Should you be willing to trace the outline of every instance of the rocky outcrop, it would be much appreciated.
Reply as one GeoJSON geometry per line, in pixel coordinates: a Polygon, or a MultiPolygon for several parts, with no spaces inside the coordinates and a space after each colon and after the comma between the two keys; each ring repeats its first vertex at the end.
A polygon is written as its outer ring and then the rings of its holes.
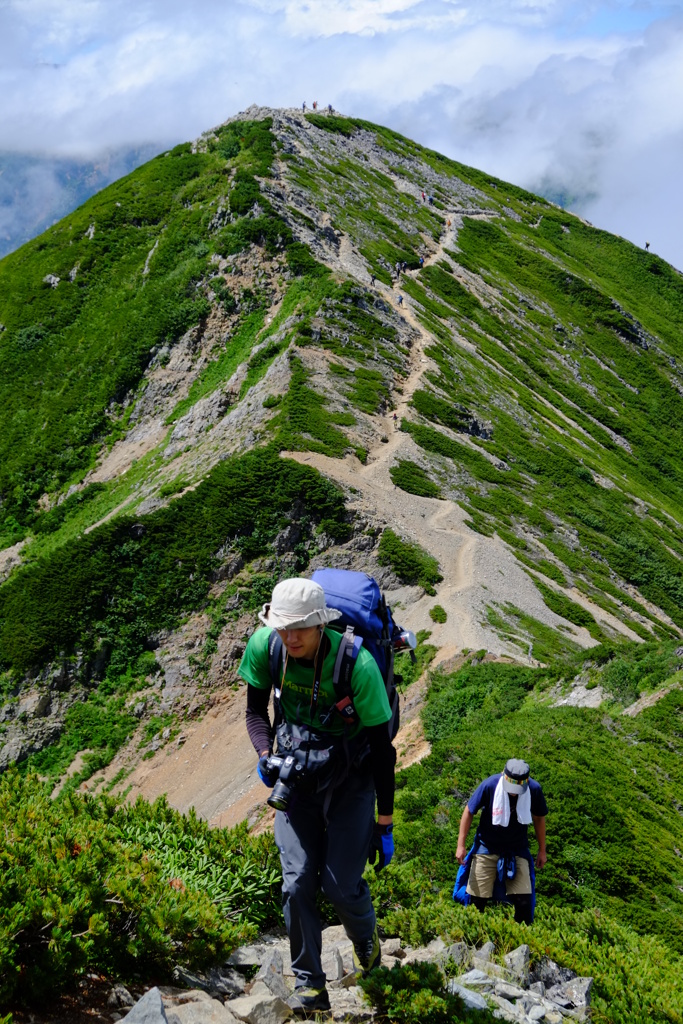
{"type": "MultiPolygon", "coordinates": [[[[439,938],[420,948],[404,947],[398,938],[384,939],[382,962],[387,967],[418,962],[434,962],[444,973],[444,987],[460,998],[468,1009],[487,1010],[497,1019],[525,1024],[559,1024],[564,1020],[586,1021],[590,1016],[591,977],[579,977],[545,957],[531,965],[529,945],[519,946],[497,962],[493,958],[496,949],[490,941],[478,949],[471,949],[463,942],[447,944],[439,938]]],[[[286,1002],[294,987],[288,941],[285,937],[266,936],[256,943],[237,949],[224,966],[199,976],[179,969],[175,978],[191,986],[190,990],[169,987],[149,990],[123,1019],[131,1024],[217,1024],[240,1021],[250,1024],[283,1024],[293,1016],[286,1002]]],[[[375,1013],[358,985],[352,958],[352,946],[341,926],[332,926],[323,931],[323,962],[331,1006],[328,1020],[360,1022],[374,1019],[375,1013]]],[[[120,1020],[122,1015],[115,1012],[111,1019],[120,1020]]]]}

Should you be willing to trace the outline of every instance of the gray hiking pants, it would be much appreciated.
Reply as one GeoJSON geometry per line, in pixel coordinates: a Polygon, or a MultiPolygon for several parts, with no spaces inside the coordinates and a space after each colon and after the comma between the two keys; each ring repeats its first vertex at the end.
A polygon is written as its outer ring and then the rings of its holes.
{"type": "Polygon", "coordinates": [[[292,963],[296,986],[323,987],[326,981],[321,964],[321,923],[316,902],[316,895],[319,887],[333,905],[348,936],[354,942],[366,941],[372,936],[375,926],[375,914],[367,884],[362,876],[368,855],[374,819],[375,793],[373,779],[365,774],[353,773],[334,790],[327,811],[327,823],[324,814],[325,794],[294,794],[288,810],[275,812],[275,838],[280,854],[283,876],[283,910],[290,942],[292,963]]]}

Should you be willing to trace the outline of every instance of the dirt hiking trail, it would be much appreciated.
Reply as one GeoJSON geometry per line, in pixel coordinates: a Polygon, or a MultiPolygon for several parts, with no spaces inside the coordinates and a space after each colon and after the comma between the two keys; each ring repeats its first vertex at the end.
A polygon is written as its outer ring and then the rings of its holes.
{"type": "MultiPolygon", "coordinates": [[[[562,622],[547,608],[528,574],[499,537],[484,537],[465,526],[467,514],[453,501],[416,496],[398,489],[391,480],[390,469],[401,458],[420,461],[420,451],[409,434],[399,430],[401,419],[408,416],[412,395],[422,385],[426,371],[436,368],[424,351],[432,339],[419,320],[408,296],[401,291],[399,278],[390,286],[378,282],[372,287],[414,331],[407,376],[400,380],[401,393],[395,392],[395,410],[371,417],[378,440],[370,447],[365,465],[354,454],[338,459],[310,452],[282,452],[282,456],[314,467],[345,490],[349,508],[419,544],[438,561],[443,579],[431,597],[419,587],[405,587],[387,595],[402,625],[416,632],[427,628],[438,651],[433,664],[458,665],[464,649],[489,651],[491,655],[527,659],[525,649],[500,638],[487,621],[488,607],[514,605],[554,628],[562,622]],[[433,623],[428,611],[439,603],[448,615],[445,623],[433,623]]],[[[138,763],[118,788],[133,799],[139,794],[151,800],[165,793],[173,806],[184,812],[193,806],[199,815],[217,826],[230,826],[246,818],[252,827],[266,828],[273,817],[265,802],[266,792],[257,775],[255,756],[244,725],[244,689],[226,692],[199,722],[184,722],[182,747],[170,742],[147,760],[138,763]]],[[[414,763],[430,752],[418,719],[426,682],[418,679],[402,698],[403,724],[396,741],[400,764],[414,763]]],[[[363,258],[354,249],[348,236],[342,235],[335,269],[365,282],[370,280],[363,258]]],[[[438,244],[427,238],[425,265],[442,258],[445,248],[455,246],[459,219],[456,211],[444,215],[450,222],[438,244]]],[[[584,647],[593,643],[586,630],[573,627],[574,638],[584,647]]],[[[125,762],[119,754],[104,776],[111,779],[125,762]]]]}

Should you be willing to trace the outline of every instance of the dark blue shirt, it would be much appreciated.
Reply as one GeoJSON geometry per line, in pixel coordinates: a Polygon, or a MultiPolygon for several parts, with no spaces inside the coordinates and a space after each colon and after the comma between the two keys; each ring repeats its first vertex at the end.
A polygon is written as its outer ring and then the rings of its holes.
{"type": "MultiPolygon", "coordinates": [[[[510,821],[508,827],[494,826],[492,822],[492,808],[495,791],[501,775],[497,774],[491,776],[481,783],[469,800],[467,806],[473,815],[482,810],[477,833],[483,843],[491,853],[500,855],[528,851],[528,826],[519,823],[516,812],[516,797],[510,794],[510,821]]],[[[528,785],[531,792],[531,814],[543,818],[549,811],[540,784],[531,778],[528,785]]]]}

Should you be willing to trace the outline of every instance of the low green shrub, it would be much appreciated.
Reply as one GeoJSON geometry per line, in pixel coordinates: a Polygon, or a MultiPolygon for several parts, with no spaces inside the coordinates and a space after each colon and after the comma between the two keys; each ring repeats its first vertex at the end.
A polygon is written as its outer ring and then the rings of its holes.
{"type": "Polygon", "coordinates": [[[10,999],[41,1002],[89,970],[117,979],[169,978],[176,963],[196,968],[223,960],[234,948],[255,935],[257,926],[279,919],[277,857],[270,840],[250,839],[244,826],[232,831],[211,829],[192,815],[184,818],[164,803],[125,805],[108,798],[83,797],[72,793],[53,801],[36,775],[22,777],[12,770],[0,779],[0,1001],[6,1005],[10,999]],[[204,871],[194,870],[201,861],[204,871]]]}
{"type": "MultiPolygon", "coordinates": [[[[539,669],[493,663],[466,666],[452,674],[434,673],[423,715],[426,737],[433,744],[431,756],[397,775],[397,841],[398,857],[444,890],[452,889],[458,826],[464,802],[484,778],[499,771],[509,756],[526,757],[548,800],[549,863],[537,878],[539,901],[560,908],[599,909],[640,935],[655,936],[679,955],[683,952],[683,929],[681,922],[683,873],[675,850],[683,848],[683,821],[675,809],[683,779],[680,759],[683,716],[683,692],[674,688],[654,706],[632,719],[598,709],[547,706],[539,700],[579,675],[589,683],[600,684],[603,674],[621,660],[631,663],[640,645],[632,644],[616,650],[601,646],[539,669]],[[640,850],[657,850],[656,864],[640,850]]],[[[654,680],[670,661],[672,645],[665,645],[658,654],[652,644],[646,663],[654,680]]]]}
{"type": "Polygon", "coordinates": [[[141,531],[134,520],[122,517],[106,523],[90,533],[70,541],[33,563],[20,567],[0,590],[0,665],[21,672],[60,654],[73,654],[77,648],[87,659],[99,652],[107,655],[114,679],[147,647],[152,633],[177,623],[181,612],[200,607],[206,599],[216,564],[215,553],[227,543],[234,543],[247,558],[265,552],[278,531],[285,526],[294,503],[304,503],[311,532],[318,524],[334,538],[348,535],[343,495],[312,469],[280,458],[275,449],[261,449],[224,460],[192,491],[145,517],[141,531]]]}
{"type": "Polygon", "coordinates": [[[105,490],[105,485],[100,483],[92,483],[66,498],[59,504],[38,516],[33,526],[33,530],[36,534],[56,532],[71,515],[81,506],[89,501],[99,493],[105,490]]]}
{"type": "Polygon", "coordinates": [[[549,906],[543,898],[538,902],[534,924],[531,928],[515,923],[508,911],[500,907],[488,908],[485,914],[453,903],[449,892],[437,895],[425,889],[425,876],[416,872],[414,865],[407,864],[399,868],[391,867],[379,876],[373,887],[376,902],[387,909],[381,921],[388,934],[399,934],[407,945],[419,946],[438,936],[449,942],[465,941],[469,946],[480,946],[489,940],[495,944],[495,956],[499,957],[522,944],[529,944],[533,964],[547,957],[583,976],[594,977],[591,999],[593,1018],[607,1024],[677,1024],[683,1014],[682,961],[655,937],[638,935],[609,915],[597,910],[577,911],[569,907],[549,906]]]}
{"type": "Polygon", "coordinates": [[[603,633],[590,612],[564,595],[553,590],[539,581],[535,580],[536,585],[542,594],[544,602],[555,614],[579,626],[584,626],[595,639],[603,639],[603,633]]]}
{"type": "Polygon", "coordinates": [[[417,962],[403,966],[397,963],[390,969],[381,966],[360,979],[359,983],[367,999],[375,1008],[380,1018],[400,1024],[449,1024],[461,1021],[494,1021],[493,1015],[484,1011],[468,1012],[460,998],[449,993],[445,987],[443,974],[436,964],[428,962],[422,963],[417,962]]]}
{"type": "Polygon", "coordinates": [[[448,617],[446,611],[441,605],[437,604],[432,607],[429,611],[430,618],[436,623],[442,624],[446,622],[448,617]]]}
{"type": "Polygon", "coordinates": [[[418,545],[411,542],[405,541],[390,529],[385,529],[382,534],[379,545],[378,560],[381,565],[389,565],[402,582],[422,586],[427,593],[435,594],[434,585],[442,580],[437,560],[418,545]]]}
{"type": "Polygon", "coordinates": [[[390,476],[393,483],[404,491],[420,496],[431,497],[440,497],[440,489],[433,481],[425,470],[417,464],[409,460],[399,460],[398,464],[390,468],[390,476]]]}

